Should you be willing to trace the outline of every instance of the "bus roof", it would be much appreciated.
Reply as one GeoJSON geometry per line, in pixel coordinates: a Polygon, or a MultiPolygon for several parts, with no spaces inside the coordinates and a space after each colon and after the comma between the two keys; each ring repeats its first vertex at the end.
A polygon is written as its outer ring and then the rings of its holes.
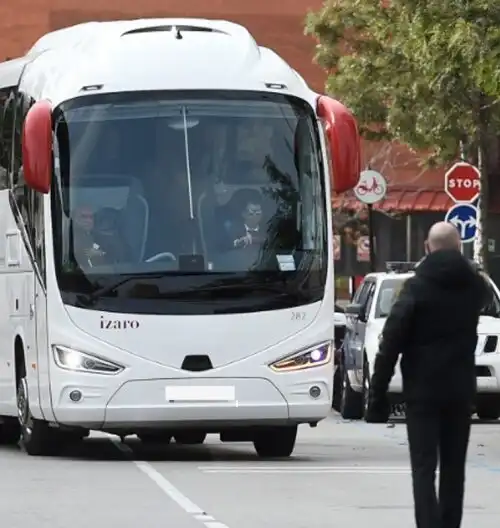
{"type": "Polygon", "coordinates": [[[0,89],[13,87],[17,85],[19,81],[20,77],[25,66],[30,60],[27,56],[6,61],[0,63],[0,89]]]}
{"type": "Polygon", "coordinates": [[[56,106],[65,100],[87,95],[85,88],[94,87],[93,93],[102,93],[153,90],[251,90],[275,92],[298,96],[313,104],[316,97],[296,71],[274,52],[258,45],[246,28],[235,23],[219,20],[165,18],[107,22],[89,22],[47,34],[38,41],[23,60],[29,63],[22,76],[21,87],[36,99],[48,98],[56,106]]]}
{"type": "Polygon", "coordinates": [[[17,86],[22,73],[25,66],[39,55],[45,51],[59,47],[68,45],[68,43],[76,41],[98,25],[97,21],[96,22],[84,23],[54,31],[46,34],[39,38],[26,54],[25,56],[5,61],[0,63],[0,89],[3,88],[17,86]]]}

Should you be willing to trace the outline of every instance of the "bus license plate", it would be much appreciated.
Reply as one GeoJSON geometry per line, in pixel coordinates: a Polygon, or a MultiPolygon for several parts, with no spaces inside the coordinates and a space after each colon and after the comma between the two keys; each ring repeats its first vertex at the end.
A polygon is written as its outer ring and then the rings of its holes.
{"type": "Polygon", "coordinates": [[[165,388],[165,396],[167,401],[172,402],[231,402],[235,401],[235,386],[171,386],[165,388]]]}

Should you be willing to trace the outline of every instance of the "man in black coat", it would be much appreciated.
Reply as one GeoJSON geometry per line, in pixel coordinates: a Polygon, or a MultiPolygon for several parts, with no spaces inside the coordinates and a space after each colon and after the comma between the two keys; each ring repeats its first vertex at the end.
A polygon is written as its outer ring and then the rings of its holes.
{"type": "Polygon", "coordinates": [[[415,275],[406,281],[386,321],[374,366],[365,421],[372,423],[385,423],[389,416],[387,392],[399,355],[402,354],[401,364],[412,475],[416,523],[418,528],[459,528],[462,521],[466,457],[470,432],[470,417],[476,390],[475,363],[475,351],[477,343],[477,327],[481,310],[491,299],[490,287],[461,253],[459,233],[451,223],[439,222],[430,229],[426,245],[426,256],[416,269],[415,275]],[[435,489],[435,476],[438,458],[440,465],[439,499],[435,489]]]}

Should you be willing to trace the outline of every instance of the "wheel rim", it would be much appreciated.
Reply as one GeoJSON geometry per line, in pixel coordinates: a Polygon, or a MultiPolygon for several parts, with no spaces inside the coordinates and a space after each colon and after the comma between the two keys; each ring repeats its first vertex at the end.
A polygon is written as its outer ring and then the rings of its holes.
{"type": "Polygon", "coordinates": [[[369,393],[370,387],[370,383],[368,375],[365,372],[364,379],[363,387],[364,393],[364,410],[366,411],[368,407],[369,393]]]}
{"type": "Polygon", "coordinates": [[[27,382],[24,377],[19,384],[17,396],[17,404],[18,416],[19,422],[23,430],[30,434],[31,434],[31,428],[29,406],[28,389],[27,382]]]}
{"type": "Polygon", "coordinates": [[[347,384],[347,375],[345,370],[342,366],[341,375],[341,389],[342,387],[340,402],[341,408],[345,407],[345,403],[347,384]]]}

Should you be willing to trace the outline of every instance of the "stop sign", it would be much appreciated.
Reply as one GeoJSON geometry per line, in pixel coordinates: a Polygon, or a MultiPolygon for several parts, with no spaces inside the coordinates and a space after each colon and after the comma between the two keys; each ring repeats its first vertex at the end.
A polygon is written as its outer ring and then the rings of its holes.
{"type": "Polygon", "coordinates": [[[478,169],[469,163],[462,162],[458,162],[451,167],[445,175],[445,192],[456,202],[473,202],[479,197],[480,191],[480,173],[478,169]]]}

